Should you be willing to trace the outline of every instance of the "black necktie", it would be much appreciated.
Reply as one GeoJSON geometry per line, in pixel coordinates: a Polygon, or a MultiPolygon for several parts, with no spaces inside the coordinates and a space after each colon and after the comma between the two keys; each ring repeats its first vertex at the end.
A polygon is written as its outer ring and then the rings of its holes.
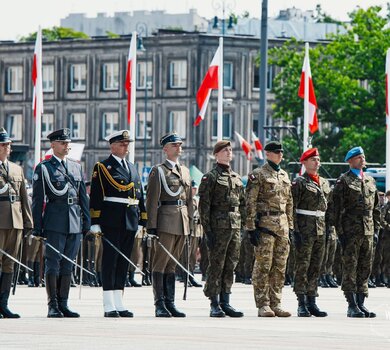
{"type": "Polygon", "coordinates": [[[68,169],[67,168],[64,160],[62,160],[61,163],[64,168],[66,173],[68,173],[68,169]]]}
{"type": "Polygon", "coordinates": [[[122,161],[122,165],[127,172],[128,172],[127,166],[126,165],[124,159],[122,159],[121,163],[122,161]]]}

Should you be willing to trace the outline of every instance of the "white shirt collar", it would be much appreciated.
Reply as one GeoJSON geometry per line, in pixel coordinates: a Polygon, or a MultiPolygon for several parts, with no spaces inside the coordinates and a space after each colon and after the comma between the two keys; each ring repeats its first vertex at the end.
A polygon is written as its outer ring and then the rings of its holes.
{"type": "Polygon", "coordinates": [[[179,165],[179,163],[171,161],[172,160],[166,159],[172,166],[173,169],[175,166],[175,165],[179,165]]]}
{"type": "MultiPolygon", "coordinates": [[[[62,162],[62,159],[61,159],[53,154],[52,157],[56,158],[60,164],[62,162]]],[[[67,163],[67,161],[66,156],[63,160],[65,162],[66,165],[67,163]]]]}
{"type": "MultiPolygon", "coordinates": [[[[125,160],[124,158],[121,158],[113,154],[112,155],[117,162],[122,166],[122,160],[125,160]]],[[[127,170],[129,170],[128,167],[126,160],[125,163],[124,161],[125,165],[125,166],[127,170]]]]}

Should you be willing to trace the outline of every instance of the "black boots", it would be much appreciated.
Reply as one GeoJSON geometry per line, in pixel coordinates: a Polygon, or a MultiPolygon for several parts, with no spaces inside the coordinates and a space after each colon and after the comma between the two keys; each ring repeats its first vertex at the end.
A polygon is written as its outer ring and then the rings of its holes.
{"type": "Polygon", "coordinates": [[[221,292],[220,297],[220,306],[222,310],[227,316],[235,318],[242,317],[245,315],[242,312],[235,309],[230,305],[230,294],[223,292],[221,292]]]}
{"type": "Polygon", "coordinates": [[[310,313],[312,315],[316,317],[326,317],[327,315],[327,313],[323,311],[320,310],[316,304],[316,297],[314,296],[307,296],[307,309],[310,313]]]}
{"type": "Polygon", "coordinates": [[[311,314],[307,308],[306,303],[306,295],[304,294],[297,294],[298,305],[297,316],[300,317],[311,317],[311,314]]]}
{"type": "Polygon", "coordinates": [[[324,274],[320,276],[320,281],[319,285],[324,288],[328,288],[330,287],[326,279],[326,278],[325,274],[324,274]]]}
{"type": "Polygon", "coordinates": [[[329,286],[329,287],[334,288],[338,288],[338,284],[337,283],[334,279],[332,275],[328,274],[325,277],[326,280],[329,286]]]}
{"type": "Polygon", "coordinates": [[[365,316],[364,312],[361,311],[357,305],[356,300],[356,294],[353,292],[344,292],[345,296],[348,303],[347,317],[358,318],[364,318],[365,316]]]}
{"type": "Polygon", "coordinates": [[[34,276],[35,272],[34,267],[34,262],[30,261],[28,261],[27,264],[28,267],[34,271],[28,271],[28,287],[35,287],[34,276]]]}
{"type": "Polygon", "coordinates": [[[144,286],[148,286],[152,285],[151,278],[150,278],[151,276],[150,271],[148,269],[144,268],[143,271],[144,275],[142,277],[142,285],[144,286]]]}
{"type": "Polygon", "coordinates": [[[160,272],[153,272],[152,275],[152,281],[154,297],[155,307],[155,316],[158,317],[171,317],[170,313],[167,309],[165,305],[164,296],[164,285],[163,281],[164,277],[164,274],[160,272]]]}
{"type": "Polygon", "coordinates": [[[219,302],[219,298],[218,296],[214,296],[209,298],[211,302],[210,303],[210,317],[214,317],[218,318],[225,317],[225,313],[221,308],[219,302]]]}
{"type": "Polygon", "coordinates": [[[142,285],[137,282],[134,277],[135,277],[135,272],[133,271],[132,270],[129,274],[129,280],[130,286],[135,287],[142,287],[142,285]]]}
{"type": "Polygon", "coordinates": [[[68,301],[69,291],[71,283],[71,275],[63,275],[58,277],[58,283],[57,287],[58,287],[57,293],[58,291],[58,309],[63,313],[64,317],[75,318],[77,318],[81,316],[77,313],[72,311],[68,308],[68,301]]]}
{"type": "Polygon", "coordinates": [[[50,318],[60,318],[64,317],[63,313],[59,310],[58,306],[57,295],[57,276],[54,274],[46,274],[45,279],[45,283],[48,299],[48,313],[47,317],[50,318]]]}
{"type": "Polygon", "coordinates": [[[357,293],[356,295],[356,299],[358,307],[364,314],[366,318],[375,318],[376,316],[376,314],[374,313],[369,311],[364,305],[364,301],[366,297],[364,293],[357,293]]]}
{"type": "Polygon", "coordinates": [[[170,273],[168,274],[164,274],[164,286],[165,304],[166,308],[170,313],[173,317],[186,317],[185,313],[182,312],[177,309],[174,303],[175,295],[175,282],[176,282],[174,273],[170,273]]]}
{"type": "Polygon", "coordinates": [[[0,314],[5,318],[20,318],[20,314],[13,313],[9,310],[8,305],[8,300],[9,298],[12,281],[13,273],[1,273],[0,282],[0,314]]]}
{"type": "Polygon", "coordinates": [[[190,284],[194,287],[202,287],[202,284],[198,283],[193,277],[189,275],[189,280],[190,284]]]}

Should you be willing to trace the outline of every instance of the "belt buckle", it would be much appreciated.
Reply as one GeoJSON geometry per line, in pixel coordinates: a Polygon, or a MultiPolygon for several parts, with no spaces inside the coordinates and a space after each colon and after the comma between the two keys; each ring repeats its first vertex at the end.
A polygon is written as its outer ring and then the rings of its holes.
{"type": "Polygon", "coordinates": [[[180,206],[184,206],[184,201],[180,199],[178,200],[177,201],[177,205],[180,206]]]}
{"type": "Polygon", "coordinates": [[[68,201],[67,199],[68,205],[73,205],[74,204],[74,200],[73,197],[68,197],[68,201]]]}
{"type": "Polygon", "coordinates": [[[14,194],[9,194],[9,199],[11,203],[14,203],[16,200],[16,195],[14,194]]]}

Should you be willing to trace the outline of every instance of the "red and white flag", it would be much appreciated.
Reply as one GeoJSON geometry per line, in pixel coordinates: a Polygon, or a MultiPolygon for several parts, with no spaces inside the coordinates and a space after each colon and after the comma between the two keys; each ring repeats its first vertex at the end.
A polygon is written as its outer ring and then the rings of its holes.
{"type": "Polygon", "coordinates": [[[390,49],[388,49],[386,55],[386,72],[385,70],[386,76],[386,154],[385,158],[386,162],[386,191],[390,190],[390,114],[389,116],[390,103],[389,98],[390,100],[389,92],[390,94],[390,86],[389,88],[390,80],[390,76],[389,78],[390,70],[390,49]]]}
{"type": "Polygon", "coordinates": [[[37,32],[34,52],[32,70],[33,93],[33,97],[32,106],[34,113],[34,118],[41,115],[43,112],[43,98],[42,75],[42,40],[41,29],[40,26],[37,32]]]}
{"type": "Polygon", "coordinates": [[[198,126],[203,119],[205,114],[211,93],[212,89],[222,88],[219,83],[218,79],[219,73],[219,69],[220,56],[222,53],[221,47],[219,46],[213,58],[209,68],[205,76],[197,93],[196,99],[198,107],[200,111],[194,123],[194,126],[198,126]]]}
{"type": "Polygon", "coordinates": [[[263,147],[260,140],[259,139],[252,130],[252,140],[254,147],[253,147],[255,151],[255,157],[261,160],[264,159],[262,149],[263,151],[263,147]]]}
{"type": "Polygon", "coordinates": [[[132,94],[135,89],[134,83],[135,79],[136,71],[136,64],[135,66],[136,58],[136,40],[137,42],[136,34],[133,33],[131,39],[128,58],[125,85],[125,89],[127,93],[128,98],[127,119],[128,124],[130,124],[131,118],[131,110],[132,98],[132,94]]]}
{"type": "Polygon", "coordinates": [[[251,160],[252,158],[252,147],[249,142],[244,139],[238,132],[235,132],[236,135],[239,141],[240,145],[242,149],[245,153],[247,157],[248,160],[251,160]]]}
{"type": "Polygon", "coordinates": [[[308,87],[309,91],[308,96],[309,104],[309,121],[308,119],[310,133],[313,134],[318,130],[318,120],[316,110],[318,108],[313,84],[310,66],[309,55],[305,53],[305,56],[302,70],[300,84],[298,94],[299,98],[305,99],[305,75],[309,76],[308,77],[308,87]]]}

